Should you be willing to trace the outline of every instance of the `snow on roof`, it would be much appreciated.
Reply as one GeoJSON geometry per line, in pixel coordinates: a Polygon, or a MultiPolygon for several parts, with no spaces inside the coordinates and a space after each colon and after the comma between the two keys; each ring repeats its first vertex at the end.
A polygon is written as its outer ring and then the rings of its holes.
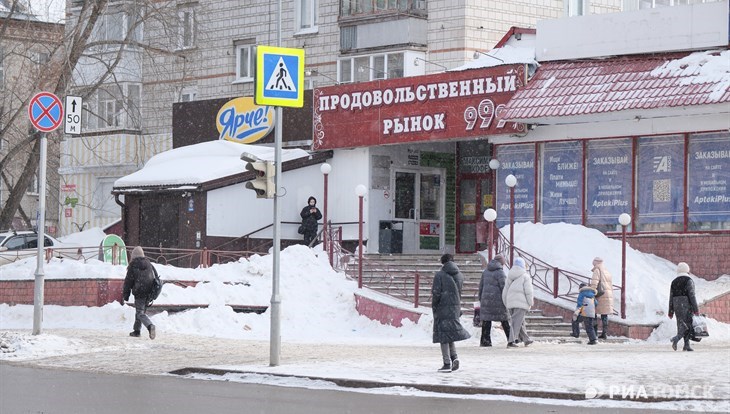
{"type": "MultiPolygon", "coordinates": [[[[245,151],[263,160],[274,161],[275,155],[275,148],[255,145],[241,144],[223,140],[218,140],[196,144],[174,149],[153,156],[141,170],[116,180],[114,188],[123,188],[168,185],[191,185],[204,183],[212,180],[245,172],[246,162],[239,159],[245,151]]],[[[300,149],[287,149],[282,151],[282,162],[309,156],[307,151],[300,149]]]]}
{"type": "Polygon", "coordinates": [[[719,51],[706,51],[696,52],[682,58],[668,61],[651,71],[651,75],[660,78],[670,77],[681,78],[679,85],[702,84],[714,84],[709,97],[711,101],[719,101],[730,86],[730,50],[719,51]]]}
{"type": "Polygon", "coordinates": [[[461,66],[450,69],[449,71],[460,71],[464,70],[491,67],[512,64],[532,64],[538,66],[538,63],[535,58],[535,49],[527,47],[516,47],[508,45],[490,50],[487,54],[480,54],[478,58],[461,66]]]}

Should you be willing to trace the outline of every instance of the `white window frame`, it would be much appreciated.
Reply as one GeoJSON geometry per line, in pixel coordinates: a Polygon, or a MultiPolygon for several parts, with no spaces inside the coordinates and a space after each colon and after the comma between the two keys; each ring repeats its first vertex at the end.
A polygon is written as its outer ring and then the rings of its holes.
{"type": "Polygon", "coordinates": [[[196,11],[194,7],[188,7],[182,7],[178,9],[178,49],[181,50],[196,48],[197,28],[197,24],[196,11]],[[189,45],[185,43],[187,31],[188,29],[190,33],[190,40],[189,45]],[[189,14],[189,17],[186,21],[186,14],[189,14]]]}
{"type": "Polygon", "coordinates": [[[120,85],[105,85],[109,88],[122,88],[121,96],[116,96],[109,93],[107,89],[100,88],[82,104],[82,129],[89,131],[100,131],[124,129],[135,130],[141,130],[143,121],[142,110],[143,91],[141,83],[124,83],[120,85]],[[135,86],[140,96],[132,96],[135,86]],[[134,109],[134,105],[139,106],[134,109]]]}
{"type": "Polygon", "coordinates": [[[590,4],[590,0],[565,0],[565,12],[567,17],[575,17],[580,16],[587,15],[590,4]]]}
{"type": "Polygon", "coordinates": [[[247,43],[245,44],[236,44],[235,49],[235,69],[236,75],[234,83],[245,83],[254,81],[253,73],[255,68],[254,44],[247,43]],[[241,60],[241,54],[243,50],[247,50],[248,54],[247,70],[246,74],[242,73],[241,60]]]}
{"type": "Polygon", "coordinates": [[[402,69],[404,77],[406,72],[405,63],[405,51],[398,51],[400,52],[380,53],[369,55],[364,55],[354,56],[338,59],[337,64],[337,78],[339,83],[350,83],[366,81],[389,79],[389,75],[390,71],[388,65],[388,56],[393,55],[403,55],[403,67],[402,69]],[[343,61],[350,61],[350,69],[349,80],[343,80],[343,72],[342,65],[343,61]],[[362,72],[360,72],[361,68],[354,62],[363,58],[368,58],[368,65],[362,67],[362,72]],[[383,58],[383,70],[376,68],[375,58],[383,58]],[[368,71],[368,78],[363,80],[357,80],[359,74],[355,72],[359,71],[361,75],[364,71],[368,71]]]}
{"type": "Polygon", "coordinates": [[[295,34],[299,34],[318,33],[318,6],[319,0],[296,0],[296,30],[295,34]],[[308,16],[304,17],[302,16],[308,11],[308,16]]]}
{"type": "Polygon", "coordinates": [[[193,86],[189,86],[191,87],[186,87],[182,88],[180,95],[180,102],[188,102],[195,101],[197,98],[197,87],[193,86]]]}

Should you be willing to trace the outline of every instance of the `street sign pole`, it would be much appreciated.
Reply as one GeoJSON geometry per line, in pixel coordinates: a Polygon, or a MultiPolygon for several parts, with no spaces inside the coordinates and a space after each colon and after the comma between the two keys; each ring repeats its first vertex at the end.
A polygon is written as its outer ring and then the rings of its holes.
{"type": "Polygon", "coordinates": [[[37,229],[37,265],[35,273],[34,298],[33,335],[39,335],[42,331],[44,296],[44,275],[43,262],[45,258],[45,221],[46,199],[46,187],[47,141],[45,133],[56,130],[63,121],[64,112],[62,103],[56,95],[48,92],[40,92],[31,98],[28,108],[28,113],[31,124],[39,131],[40,138],[39,171],[39,208],[39,212],[36,225],[37,229]]]}
{"type": "Polygon", "coordinates": [[[46,133],[40,133],[41,138],[39,169],[39,217],[37,223],[37,265],[35,273],[34,294],[34,308],[33,327],[32,334],[37,335],[41,334],[42,326],[44,299],[44,270],[43,265],[44,259],[45,231],[45,215],[46,193],[46,169],[47,147],[46,133]]]}
{"type": "MultiPolygon", "coordinates": [[[[270,345],[270,366],[278,366],[280,363],[281,341],[281,300],[279,287],[280,281],[280,210],[279,193],[281,173],[282,121],[282,107],[277,105],[276,110],[275,145],[275,166],[276,170],[275,179],[275,184],[276,188],[274,197],[273,250],[272,285],[271,310],[270,345]]],[[[281,47],[281,18],[282,0],[279,0],[277,12],[277,46],[281,47]]]]}

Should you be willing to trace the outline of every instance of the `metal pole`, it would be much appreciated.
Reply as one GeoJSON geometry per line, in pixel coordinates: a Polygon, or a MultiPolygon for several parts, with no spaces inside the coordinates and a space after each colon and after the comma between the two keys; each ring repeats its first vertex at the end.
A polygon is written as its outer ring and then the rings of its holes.
{"type": "Polygon", "coordinates": [[[358,288],[361,289],[362,287],[362,262],[363,240],[363,196],[359,196],[359,235],[358,239],[359,243],[358,252],[358,288]]]}
{"type": "Polygon", "coordinates": [[[514,253],[514,224],[515,214],[514,210],[515,206],[514,195],[514,185],[510,189],[510,269],[513,265],[514,253]]]}
{"type": "MultiPolygon", "coordinates": [[[[281,338],[280,328],[281,318],[281,300],[279,287],[280,279],[280,208],[278,189],[280,188],[282,151],[282,107],[276,107],[275,156],[275,189],[274,202],[273,243],[272,291],[271,304],[270,352],[270,366],[278,366],[280,362],[281,338]]],[[[277,46],[281,47],[281,18],[282,0],[279,0],[278,4],[277,19],[277,46]]]]}
{"type": "Polygon", "coordinates": [[[324,174],[324,204],[323,209],[324,221],[323,242],[323,246],[325,250],[328,254],[330,266],[334,265],[333,264],[333,257],[331,245],[331,235],[328,234],[330,229],[328,223],[328,174],[324,174]]]}
{"type": "Polygon", "coordinates": [[[37,265],[35,273],[34,296],[34,308],[33,327],[32,334],[37,335],[41,334],[42,330],[43,310],[44,302],[44,273],[43,264],[45,256],[44,252],[45,238],[46,171],[47,147],[47,141],[45,133],[40,133],[41,144],[40,149],[39,174],[39,216],[36,224],[37,228],[37,265]]]}
{"type": "Polygon", "coordinates": [[[492,251],[493,247],[493,225],[494,225],[493,221],[489,221],[488,248],[488,256],[490,263],[493,257],[492,251]]]}
{"type": "Polygon", "coordinates": [[[621,295],[621,318],[626,320],[626,306],[625,302],[626,294],[626,226],[622,224],[622,273],[621,280],[622,278],[621,295]]]}

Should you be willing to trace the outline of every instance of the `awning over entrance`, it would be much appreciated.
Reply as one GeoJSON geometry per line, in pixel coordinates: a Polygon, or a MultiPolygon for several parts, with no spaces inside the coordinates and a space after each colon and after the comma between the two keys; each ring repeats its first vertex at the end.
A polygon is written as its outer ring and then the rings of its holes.
{"type": "Polygon", "coordinates": [[[648,111],[663,108],[679,108],[691,112],[699,110],[706,112],[709,104],[713,113],[730,112],[730,57],[730,51],[726,50],[696,52],[688,55],[669,54],[584,61],[552,62],[542,64],[534,77],[527,85],[516,92],[501,115],[502,120],[528,123],[557,124],[576,122],[578,116],[585,121],[585,115],[594,115],[603,119],[630,119],[640,117],[648,111]]]}

